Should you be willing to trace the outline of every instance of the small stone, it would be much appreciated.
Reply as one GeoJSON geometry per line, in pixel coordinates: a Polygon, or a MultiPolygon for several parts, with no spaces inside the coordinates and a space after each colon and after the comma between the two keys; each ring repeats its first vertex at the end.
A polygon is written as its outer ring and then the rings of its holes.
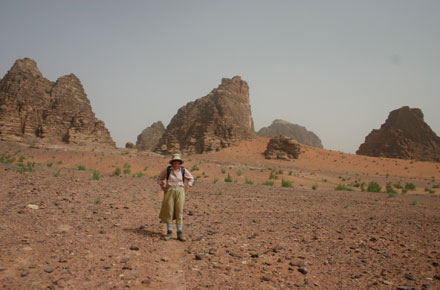
{"type": "Polygon", "coordinates": [[[52,273],[54,270],[50,268],[48,268],[43,270],[47,273],[52,273]]]}
{"type": "Polygon", "coordinates": [[[307,269],[304,267],[300,267],[298,270],[299,272],[305,275],[308,273],[307,269]]]}
{"type": "Polygon", "coordinates": [[[139,249],[140,248],[136,246],[132,246],[128,249],[135,251],[138,251],[139,249]]]}
{"type": "Polygon", "coordinates": [[[405,285],[401,285],[396,288],[399,290],[411,290],[412,288],[412,287],[405,285]]]}
{"type": "Polygon", "coordinates": [[[202,260],[203,259],[203,255],[199,254],[196,254],[195,257],[196,260],[202,260]]]}
{"type": "Polygon", "coordinates": [[[29,272],[27,271],[22,271],[20,275],[21,277],[25,277],[28,276],[29,272]]]}
{"type": "Polygon", "coordinates": [[[405,274],[404,277],[409,280],[411,281],[415,281],[416,280],[412,277],[413,276],[409,274],[405,274]]]}
{"type": "Polygon", "coordinates": [[[123,259],[119,262],[122,263],[128,263],[129,261],[129,259],[127,258],[123,259]]]}
{"type": "Polygon", "coordinates": [[[188,214],[188,216],[193,216],[195,214],[191,211],[189,211],[188,214]]]}
{"type": "Polygon", "coordinates": [[[38,210],[39,208],[39,206],[37,205],[32,204],[28,204],[27,207],[31,209],[38,210]]]}
{"type": "Polygon", "coordinates": [[[273,252],[278,253],[282,250],[284,249],[284,248],[280,246],[276,246],[273,250],[273,252]]]}
{"type": "Polygon", "coordinates": [[[6,268],[4,268],[0,267],[0,272],[2,272],[6,270],[6,268]]]}
{"type": "Polygon", "coordinates": [[[212,255],[214,255],[216,253],[216,249],[213,249],[213,248],[209,250],[209,254],[212,255]]]}
{"type": "Polygon", "coordinates": [[[149,280],[144,280],[143,279],[142,284],[149,285],[151,284],[151,281],[149,280]]]}
{"type": "Polygon", "coordinates": [[[435,274],[434,279],[439,280],[440,280],[440,275],[436,275],[435,274]]]}
{"type": "Polygon", "coordinates": [[[439,263],[435,262],[434,262],[431,264],[435,267],[438,267],[439,265],[439,263]]]}
{"type": "Polygon", "coordinates": [[[111,268],[110,266],[104,266],[103,269],[107,270],[111,268]]]}
{"type": "Polygon", "coordinates": [[[260,280],[265,281],[270,281],[272,280],[268,277],[264,276],[260,278],[262,279],[260,280]]]}
{"type": "Polygon", "coordinates": [[[53,290],[57,289],[53,286],[48,286],[48,289],[53,290]]]}

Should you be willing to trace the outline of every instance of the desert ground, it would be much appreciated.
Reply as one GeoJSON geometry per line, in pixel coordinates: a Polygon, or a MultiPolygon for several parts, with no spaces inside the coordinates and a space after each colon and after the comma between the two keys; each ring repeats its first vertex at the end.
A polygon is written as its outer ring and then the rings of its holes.
{"type": "Polygon", "coordinates": [[[174,235],[172,240],[164,242],[165,225],[159,222],[158,216],[163,195],[155,180],[159,171],[166,166],[170,157],[128,149],[106,149],[62,145],[23,144],[0,142],[0,289],[294,289],[301,288],[324,289],[440,289],[440,164],[436,163],[360,156],[304,146],[299,159],[294,161],[265,160],[262,155],[268,142],[267,138],[258,138],[214,153],[186,156],[184,165],[196,178],[195,184],[186,195],[184,218],[184,232],[188,241],[179,242],[174,235]],[[380,192],[368,192],[372,181],[380,186],[380,192]]]}

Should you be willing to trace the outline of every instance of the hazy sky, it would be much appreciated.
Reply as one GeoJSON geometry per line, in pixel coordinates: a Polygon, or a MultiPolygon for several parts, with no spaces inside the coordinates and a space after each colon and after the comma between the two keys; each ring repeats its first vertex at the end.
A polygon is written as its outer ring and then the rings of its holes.
{"type": "Polygon", "coordinates": [[[73,73],[80,78],[97,117],[104,122],[120,148],[127,142],[136,142],[137,134],[160,119],[166,126],[179,108],[189,102],[206,95],[220,84],[222,78],[239,75],[249,84],[251,107],[256,130],[269,125],[275,119],[282,119],[304,126],[319,136],[325,148],[354,153],[372,129],[378,129],[391,111],[406,105],[422,109],[426,121],[439,136],[440,129],[440,1],[369,0],[361,1],[257,1],[219,1],[165,1],[116,1],[42,0],[36,1],[0,0],[0,77],[6,74],[16,59],[27,57],[34,59],[45,77],[52,81],[65,74],[73,73]]]}

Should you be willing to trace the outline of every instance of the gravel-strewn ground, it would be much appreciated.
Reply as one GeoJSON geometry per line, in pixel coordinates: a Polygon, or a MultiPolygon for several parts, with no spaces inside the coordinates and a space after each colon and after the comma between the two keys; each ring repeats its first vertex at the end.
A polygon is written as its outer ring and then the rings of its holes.
{"type": "Polygon", "coordinates": [[[185,232],[189,240],[183,243],[174,239],[167,242],[160,240],[165,228],[157,218],[162,195],[153,178],[104,176],[97,180],[92,180],[90,172],[64,168],[56,177],[58,170],[41,166],[33,172],[17,173],[13,165],[1,164],[0,169],[0,285],[2,289],[121,289],[125,287],[163,289],[288,289],[302,287],[321,289],[395,289],[399,287],[439,289],[440,237],[440,198],[436,195],[403,195],[393,198],[385,194],[335,191],[301,191],[289,188],[204,181],[199,181],[188,195],[185,210],[185,232]]]}

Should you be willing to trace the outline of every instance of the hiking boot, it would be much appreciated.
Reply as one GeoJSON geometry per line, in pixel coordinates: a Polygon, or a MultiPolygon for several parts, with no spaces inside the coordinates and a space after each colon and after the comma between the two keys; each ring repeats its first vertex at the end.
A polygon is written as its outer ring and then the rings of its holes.
{"type": "Polygon", "coordinates": [[[186,239],[183,234],[182,231],[178,231],[177,234],[177,236],[178,240],[182,241],[186,241],[186,239]]]}
{"type": "Polygon", "coordinates": [[[167,241],[171,239],[172,235],[172,231],[169,231],[168,229],[167,234],[167,235],[162,238],[166,241],[167,241]]]}

